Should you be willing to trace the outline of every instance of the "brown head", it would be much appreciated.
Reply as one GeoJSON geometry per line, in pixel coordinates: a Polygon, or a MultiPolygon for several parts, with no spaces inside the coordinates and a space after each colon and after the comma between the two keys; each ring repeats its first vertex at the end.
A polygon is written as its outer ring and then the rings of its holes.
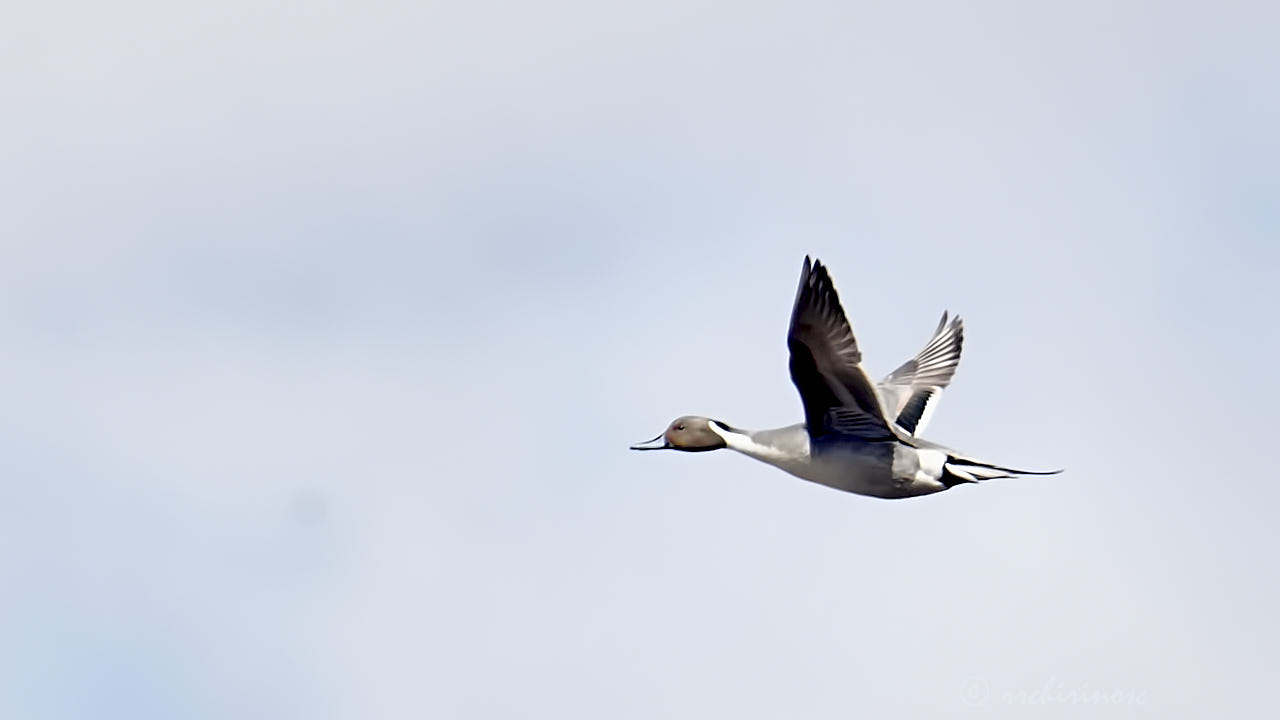
{"type": "Polygon", "coordinates": [[[649,441],[630,446],[631,450],[653,450],[670,449],[691,452],[710,451],[727,447],[725,439],[712,428],[713,422],[717,429],[723,432],[731,431],[730,427],[724,423],[699,416],[683,416],[674,420],[663,433],[649,441]]]}

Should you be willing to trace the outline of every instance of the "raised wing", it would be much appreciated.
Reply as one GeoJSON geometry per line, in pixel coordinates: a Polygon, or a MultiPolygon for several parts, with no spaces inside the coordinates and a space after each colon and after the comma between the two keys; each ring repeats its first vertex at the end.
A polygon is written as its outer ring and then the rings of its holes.
{"type": "Polygon", "coordinates": [[[794,305],[788,337],[791,376],[804,404],[806,424],[811,437],[837,434],[854,436],[867,441],[893,440],[899,436],[886,418],[874,385],[861,366],[861,354],[827,270],[820,262],[812,262],[806,256],[794,305]]]}
{"type": "Polygon", "coordinates": [[[911,435],[919,435],[928,423],[944,389],[950,382],[958,366],[963,344],[963,324],[961,318],[949,319],[948,313],[944,312],[938,326],[929,342],[918,354],[888,375],[879,386],[886,416],[893,417],[897,425],[911,435]]]}

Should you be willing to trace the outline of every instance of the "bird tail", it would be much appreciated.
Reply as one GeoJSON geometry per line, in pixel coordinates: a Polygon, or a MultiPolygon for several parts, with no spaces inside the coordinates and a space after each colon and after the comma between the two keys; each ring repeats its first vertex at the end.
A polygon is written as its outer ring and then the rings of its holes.
{"type": "Polygon", "coordinates": [[[953,454],[949,456],[943,467],[943,474],[940,481],[949,488],[961,483],[974,483],[992,479],[1017,477],[1023,475],[1052,475],[1062,473],[1061,469],[1050,471],[1037,471],[1018,469],[994,464],[968,457],[953,454]]]}

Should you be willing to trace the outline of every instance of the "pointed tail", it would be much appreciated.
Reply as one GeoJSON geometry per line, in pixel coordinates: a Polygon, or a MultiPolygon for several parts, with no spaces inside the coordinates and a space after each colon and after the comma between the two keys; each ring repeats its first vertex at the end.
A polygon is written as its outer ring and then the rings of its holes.
{"type": "Polygon", "coordinates": [[[1023,475],[1052,475],[1062,473],[1062,469],[1050,471],[1035,471],[1012,468],[989,463],[972,458],[953,454],[949,456],[943,467],[943,474],[940,481],[949,488],[961,483],[972,483],[1001,478],[1011,478],[1023,475]]]}

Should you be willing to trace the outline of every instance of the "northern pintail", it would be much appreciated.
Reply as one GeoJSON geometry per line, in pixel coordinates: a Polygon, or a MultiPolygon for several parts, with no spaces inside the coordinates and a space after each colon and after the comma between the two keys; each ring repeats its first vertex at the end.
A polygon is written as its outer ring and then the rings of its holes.
{"type": "Polygon", "coordinates": [[[963,325],[958,317],[949,321],[946,313],[926,348],[875,386],[861,364],[862,356],[827,269],[806,256],[794,305],[788,336],[790,374],[802,400],[806,422],[776,429],[749,432],[702,416],[684,416],[676,419],[655,439],[630,447],[634,450],[668,449],[695,452],[728,448],[767,463],[803,479],[848,492],[883,498],[904,498],[934,493],[962,484],[997,478],[1058,473],[1021,470],[982,461],[915,436],[925,427],[940,394],[955,372],[963,340],[963,325]]]}

